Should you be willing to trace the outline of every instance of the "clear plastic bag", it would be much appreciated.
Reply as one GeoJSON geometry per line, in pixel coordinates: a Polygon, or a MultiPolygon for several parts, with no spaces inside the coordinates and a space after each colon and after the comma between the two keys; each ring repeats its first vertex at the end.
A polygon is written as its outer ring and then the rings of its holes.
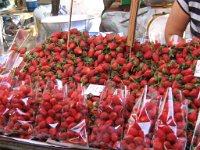
{"type": "Polygon", "coordinates": [[[155,129],[154,137],[152,142],[154,150],[165,149],[172,149],[183,150],[186,148],[187,140],[187,135],[186,131],[187,125],[187,103],[184,103],[185,101],[183,96],[182,95],[181,91],[177,90],[178,89],[173,89],[170,87],[168,87],[160,107],[158,118],[155,129]]]}
{"type": "Polygon", "coordinates": [[[91,133],[94,126],[95,126],[95,122],[97,118],[98,109],[99,105],[100,97],[95,96],[91,94],[87,95],[87,105],[88,109],[89,121],[88,127],[89,131],[89,137],[91,133]]]}
{"type": "Polygon", "coordinates": [[[26,138],[27,139],[31,138],[31,137],[33,133],[33,127],[35,120],[35,115],[38,108],[38,102],[35,98],[35,92],[33,89],[32,84],[28,84],[23,81],[18,83],[20,85],[12,89],[10,104],[11,102],[11,107],[12,107],[9,112],[9,120],[6,127],[5,128],[5,134],[22,138],[26,138]]]}
{"type": "Polygon", "coordinates": [[[193,135],[190,147],[190,150],[200,150],[200,110],[199,112],[196,124],[193,135]]]}
{"type": "Polygon", "coordinates": [[[125,129],[125,134],[121,144],[123,150],[130,150],[134,149],[138,150],[143,149],[149,149],[151,146],[151,140],[153,136],[155,125],[157,118],[159,102],[161,97],[158,94],[152,87],[148,89],[147,84],[142,90],[141,88],[142,92],[136,103],[133,108],[127,125],[125,129]]]}
{"type": "Polygon", "coordinates": [[[4,129],[6,126],[9,119],[9,112],[12,107],[10,101],[12,97],[11,91],[12,89],[13,83],[14,85],[14,80],[8,75],[9,76],[5,75],[7,76],[1,76],[0,79],[0,133],[4,133],[4,129]]]}
{"type": "Polygon", "coordinates": [[[107,85],[104,90],[101,94],[100,99],[100,104],[98,110],[97,119],[93,128],[91,136],[89,137],[89,141],[91,146],[96,148],[109,149],[120,149],[121,147],[120,143],[122,139],[123,133],[124,120],[123,116],[124,112],[125,94],[124,90],[120,89],[116,89],[112,87],[109,85],[107,85]]]}
{"type": "Polygon", "coordinates": [[[34,134],[34,138],[36,138],[38,140],[44,141],[48,139],[48,138],[55,139],[57,138],[58,131],[60,126],[63,103],[63,96],[64,94],[62,81],[56,79],[54,82],[52,81],[47,82],[46,88],[42,94],[42,99],[39,105],[39,109],[35,119],[34,134]]]}
{"type": "Polygon", "coordinates": [[[58,138],[62,143],[67,143],[74,144],[78,146],[84,146],[88,147],[88,109],[84,92],[84,88],[81,84],[77,84],[77,86],[72,88],[68,87],[67,89],[66,87],[66,94],[63,101],[63,108],[61,124],[59,133],[58,138]]]}

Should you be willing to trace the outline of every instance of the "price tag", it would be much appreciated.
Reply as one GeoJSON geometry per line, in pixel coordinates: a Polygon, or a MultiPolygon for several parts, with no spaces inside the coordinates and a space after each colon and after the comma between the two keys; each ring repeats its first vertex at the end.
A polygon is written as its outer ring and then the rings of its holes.
{"type": "Polygon", "coordinates": [[[87,94],[91,94],[95,96],[100,96],[101,92],[104,90],[105,86],[103,85],[90,84],[86,90],[85,92],[86,96],[87,94]]]}
{"type": "Polygon", "coordinates": [[[195,72],[194,75],[196,77],[200,77],[200,60],[197,61],[195,72]]]}

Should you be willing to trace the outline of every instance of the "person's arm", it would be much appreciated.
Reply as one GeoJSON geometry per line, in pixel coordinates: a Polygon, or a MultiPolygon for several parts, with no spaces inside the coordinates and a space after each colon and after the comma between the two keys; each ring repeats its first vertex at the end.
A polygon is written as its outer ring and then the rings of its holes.
{"type": "Polygon", "coordinates": [[[179,41],[183,40],[183,34],[190,20],[190,16],[184,11],[178,3],[176,0],[173,5],[168,19],[167,22],[165,30],[165,38],[167,43],[172,40],[173,35],[178,35],[179,37],[179,41]]]}

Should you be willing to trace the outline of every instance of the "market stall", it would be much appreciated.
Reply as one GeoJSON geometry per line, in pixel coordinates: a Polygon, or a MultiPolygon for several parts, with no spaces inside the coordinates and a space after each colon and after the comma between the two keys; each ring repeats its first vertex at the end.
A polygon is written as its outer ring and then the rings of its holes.
{"type": "MultiPolygon", "coordinates": [[[[129,17],[121,20],[130,24],[127,28],[127,34],[121,35],[112,31],[108,33],[104,32],[90,32],[85,28],[81,28],[84,23],[73,18],[72,0],[69,10],[69,15],[67,19],[62,16],[46,16],[38,17],[30,24],[39,27],[44,27],[38,30],[19,28],[12,38],[12,42],[0,57],[0,149],[3,148],[16,150],[20,149],[83,149],[146,150],[150,149],[159,150],[200,150],[200,144],[200,60],[200,38],[187,39],[183,42],[173,41],[169,43],[162,42],[158,37],[138,36],[138,25],[141,21],[138,16],[147,14],[150,22],[154,14],[150,8],[141,8],[138,0],[132,1],[130,6],[131,10],[129,17]],[[55,25],[65,25],[60,28],[55,25]],[[79,21],[77,28],[75,22],[79,21]]],[[[147,25],[144,32],[148,34],[152,28],[147,25]]],[[[84,21],[92,19],[82,17],[84,21]]],[[[161,22],[154,22],[155,26],[161,22]]],[[[49,6],[41,7],[39,8],[48,8],[49,6]]],[[[34,12],[30,14],[34,15],[38,9],[34,12]]],[[[170,11],[171,8],[163,9],[170,11]]],[[[152,31],[158,27],[154,26],[152,31]]]]}

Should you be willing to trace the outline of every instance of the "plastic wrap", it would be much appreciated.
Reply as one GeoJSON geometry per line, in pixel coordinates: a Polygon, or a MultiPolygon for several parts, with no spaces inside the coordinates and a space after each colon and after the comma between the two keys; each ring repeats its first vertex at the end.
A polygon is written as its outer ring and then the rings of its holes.
{"type": "Polygon", "coordinates": [[[120,144],[122,138],[123,132],[124,120],[123,116],[124,110],[125,93],[124,90],[114,88],[109,85],[107,85],[105,89],[101,94],[101,98],[100,103],[98,110],[97,119],[93,128],[91,136],[89,138],[90,145],[93,147],[99,148],[112,149],[120,149],[121,145],[120,144]]]}
{"type": "Polygon", "coordinates": [[[153,136],[154,132],[155,125],[157,118],[158,108],[160,100],[161,97],[158,94],[152,87],[148,89],[147,85],[141,90],[143,91],[137,101],[132,110],[132,112],[128,121],[128,123],[125,129],[125,134],[121,144],[123,150],[130,150],[137,149],[135,150],[145,149],[149,149],[151,146],[151,140],[153,136]]]}
{"type": "Polygon", "coordinates": [[[63,95],[64,94],[62,81],[58,80],[56,80],[53,82],[51,81],[47,82],[46,88],[43,93],[41,102],[39,105],[39,109],[35,119],[34,134],[34,138],[38,139],[39,140],[47,140],[47,138],[56,139],[57,135],[61,120],[62,107],[63,95]]]}
{"type": "Polygon", "coordinates": [[[158,118],[156,125],[153,141],[153,147],[155,150],[164,149],[172,149],[183,150],[186,148],[187,138],[186,132],[187,124],[187,104],[184,104],[184,99],[180,91],[176,89],[168,88],[163,99],[162,103],[160,107],[158,118]]]}
{"type": "Polygon", "coordinates": [[[200,110],[199,112],[196,124],[193,134],[192,141],[190,146],[190,150],[200,150],[200,110]]]}
{"type": "Polygon", "coordinates": [[[86,100],[84,93],[84,86],[83,88],[81,84],[78,84],[77,87],[73,88],[68,87],[63,102],[63,108],[61,124],[59,135],[59,140],[64,143],[69,143],[84,146],[88,147],[88,110],[86,100]]]}
{"type": "Polygon", "coordinates": [[[23,81],[18,83],[19,85],[13,88],[12,92],[11,93],[11,99],[10,101],[12,109],[9,111],[9,120],[6,127],[5,128],[5,134],[8,135],[16,136],[22,138],[27,138],[29,139],[33,133],[33,127],[35,120],[35,115],[38,108],[38,102],[35,98],[35,92],[33,89],[32,84],[28,84],[23,81]]]}

